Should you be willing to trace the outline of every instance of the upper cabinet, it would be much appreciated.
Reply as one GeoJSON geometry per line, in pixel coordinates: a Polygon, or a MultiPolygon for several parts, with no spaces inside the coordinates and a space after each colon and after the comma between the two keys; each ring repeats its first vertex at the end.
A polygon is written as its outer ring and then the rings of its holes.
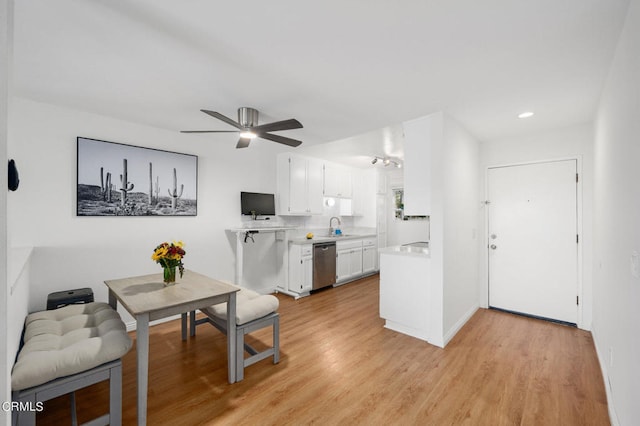
{"type": "Polygon", "coordinates": [[[324,169],[324,196],[329,197],[348,198],[352,198],[352,178],[351,171],[344,167],[325,162],[324,169]]]}
{"type": "Polygon", "coordinates": [[[277,178],[278,215],[302,215],[323,214],[323,164],[320,160],[286,153],[278,155],[277,178]]]}
{"type": "Polygon", "coordinates": [[[387,193],[387,175],[386,173],[381,171],[377,171],[376,174],[376,193],[380,195],[383,195],[387,193]]]}
{"type": "Polygon", "coordinates": [[[430,168],[431,156],[430,152],[432,132],[436,126],[431,116],[426,116],[403,123],[404,137],[404,215],[431,215],[430,189],[431,185],[431,172],[430,168]]]}

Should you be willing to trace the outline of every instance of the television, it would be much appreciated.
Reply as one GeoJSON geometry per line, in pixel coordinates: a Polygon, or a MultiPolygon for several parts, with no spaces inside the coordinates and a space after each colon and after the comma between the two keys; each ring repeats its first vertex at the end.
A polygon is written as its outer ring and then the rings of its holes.
{"type": "Polygon", "coordinates": [[[246,192],[241,192],[241,214],[254,216],[263,215],[275,215],[275,205],[274,194],[246,192]]]}

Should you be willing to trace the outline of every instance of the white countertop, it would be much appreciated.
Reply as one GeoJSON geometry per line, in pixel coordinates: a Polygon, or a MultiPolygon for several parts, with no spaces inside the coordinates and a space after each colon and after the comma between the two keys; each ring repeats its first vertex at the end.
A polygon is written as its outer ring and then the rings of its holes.
{"type": "Polygon", "coordinates": [[[385,254],[400,255],[409,256],[426,257],[430,257],[430,252],[428,244],[409,244],[405,245],[399,245],[381,248],[379,250],[379,254],[385,254]]]}
{"type": "Polygon", "coordinates": [[[334,241],[341,241],[376,237],[376,233],[372,234],[368,233],[362,234],[349,233],[339,236],[331,236],[314,234],[314,236],[311,240],[304,237],[294,238],[289,241],[293,244],[312,244],[321,242],[334,241]]]}
{"type": "Polygon", "coordinates": [[[274,224],[272,225],[266,225],[247,227],[242,227],[230,228],[226,231],[235,232],[271,232],[287,230],[292,230],[297,229],[299,227],[274,224]]]}

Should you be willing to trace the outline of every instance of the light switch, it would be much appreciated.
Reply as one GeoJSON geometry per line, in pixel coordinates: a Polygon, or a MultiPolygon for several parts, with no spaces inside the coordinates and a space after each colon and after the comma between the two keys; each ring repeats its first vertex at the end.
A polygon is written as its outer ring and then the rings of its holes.
{"type": "Polygon", "coordinates": [[[630,259],[631,267],[631,273],[634,278],[640,278],[640,257],[637,251],[634,250],[631,255],[631,261],[630,259]]]}

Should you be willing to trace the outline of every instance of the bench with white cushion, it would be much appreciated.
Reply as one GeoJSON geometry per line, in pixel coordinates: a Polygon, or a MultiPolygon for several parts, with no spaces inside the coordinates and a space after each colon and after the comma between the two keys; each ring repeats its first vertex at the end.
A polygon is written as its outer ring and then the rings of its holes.
{"type": "MultiPolygon", "coordinates": [[[[279,316],[277,312],[279,305],[279,299],[272,295],[262,295],[250,289],[238,287],[240,289],[236,294],[236,352],[237,356],[236,363],[236,380],[241,381],[244,377],[244,368],[273,355],[273,363],[277,364],[279,360],[279,316]],[[245,342],[245,335],[252,332],[270,326],[272,327],[273,335],[273,345],[263,351],[258,351],[250,345],[245,342]],[[245,359],[244,351],[248,352],[250,356],[245,359]]],[[[195,320],[195,312],[191,312],[191,327],[190,334],[194,337],[196,325],[209,323],[225,334],[229,332],[226,322],[227,304],[223,303],[200,309],[207,317],[195,320]]]]}
{"type": "MultiPolygon", "coordinates": [[[[19,353],[11,375],[12,387],[12,399],[26,407],[35,407],[48,400],[77,390],[104,380],[110,380],[110,412],[92,421],[92,425],[121,424],[122,411],[121,406],[121,357],[131,349],[132,342],[126,331],[126,327],[117,312],[106,303],[95,302],[85,304],[71,305],[58,309],[32,313],[25,319],[24,343],[19,353]]],[[[35,410],[13,411],[13,425],[35,425],[35,410]]],[[[76,424],[74,401],[72,396],[72,421],[76,424]]]]}

